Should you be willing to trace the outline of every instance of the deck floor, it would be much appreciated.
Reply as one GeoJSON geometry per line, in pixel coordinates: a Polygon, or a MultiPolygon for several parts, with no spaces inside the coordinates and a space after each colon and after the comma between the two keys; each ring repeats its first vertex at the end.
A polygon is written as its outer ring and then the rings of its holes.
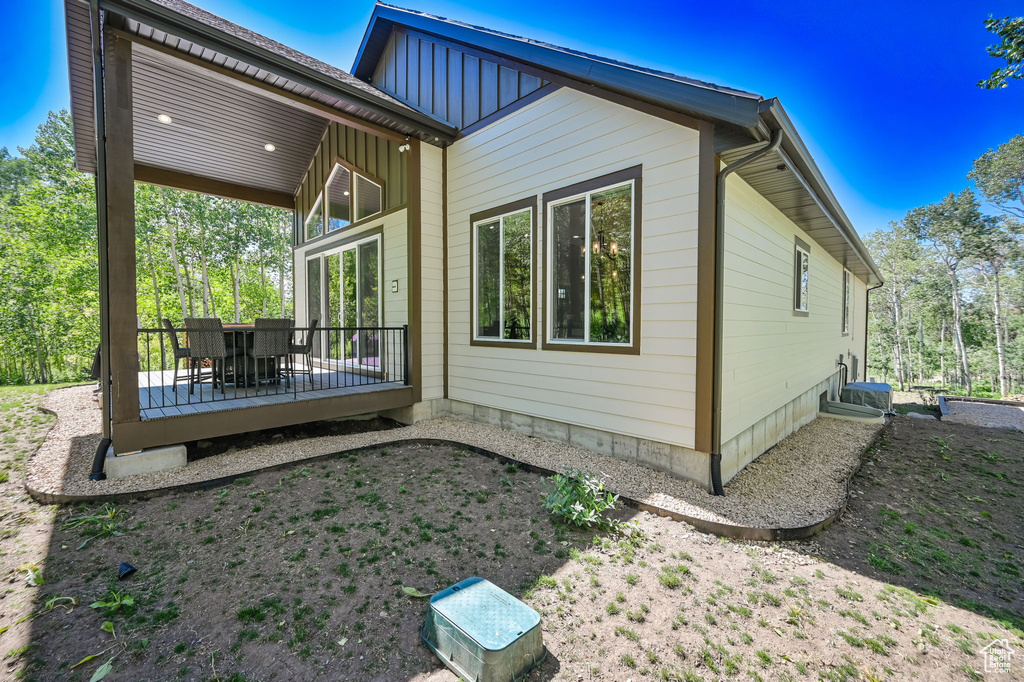
{"type": "Polygon", "coordinates": [[[219,386],[215,392],[208,381],[195,386],[194,393],[189,394],[187,372],[179,369],[177,387],[173,385],[173,371],[139,372],[139,391],[141,419],[148,420],[207,412],[225,411],[257,406],[309,400],[398,388],[405,385],[400,381],[383,381],[375,377],[348,372],[314,368],[312,380],[307,374],[291,377],[288,382],[265,382],[257,386],[244,387],[225,384],[223,395],[219,386]]]}

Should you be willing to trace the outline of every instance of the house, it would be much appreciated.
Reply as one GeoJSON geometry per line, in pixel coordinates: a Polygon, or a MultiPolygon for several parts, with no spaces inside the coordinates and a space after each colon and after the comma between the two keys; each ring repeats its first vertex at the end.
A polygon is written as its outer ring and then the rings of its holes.
{"type": "Polygon", "coordinates": [[[166,444],[321,419],[382,412],[408,422],[445,415],[488,423],[637,462],[713,488],[817,414],[820,401],[863,373],[869,288],[882,283],[876,268],[779,101],[378,3],[349,74],[178,0],[65,0],[78,167],[97,174],[100,220],[104,372],[111,376],[105,434],[118,454],[166,444]],[[313,365],[379,379],[370,390],[342,390],[146,409],[135,308],[133,181],[149,182],[292,209],[296,325],[321,321],[313,365]],[[384,369],[379,339],[384,330],[402,330],[384,369]]]}

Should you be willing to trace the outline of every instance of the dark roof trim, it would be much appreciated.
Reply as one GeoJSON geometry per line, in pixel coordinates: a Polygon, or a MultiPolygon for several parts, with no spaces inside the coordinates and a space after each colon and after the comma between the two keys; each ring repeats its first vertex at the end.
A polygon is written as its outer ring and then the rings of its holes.
{"type": "Polygon", "coordinates": [[[619,62],[553,45],[388,5],[378,2],[375,8],[357,54],[352,71],[357,78],[369,81],[395,23],[494,54],[506,56],[516,61],[695,117],[752,129],[759,125],[759,105],[763,98],[758,95],[619,62]]]}
{"type": "Polygon", "coordinates": [[[788,115],[776,97],[765,102],[762,114],[764,121],[770,130],[782,130],[784,134],[782,148],[778,151],[785,163],[795,170],[797,176],[825,214],[833,223],[868,268],[878,284],[882,283],[883,279],[867,249],[859,237],[856,230],[831,190],[788,115]]]}
{"type": "MultiPolygon", "coordinates": [[[[252,33],[222,20],[223,24],[239,29],[232,34],[152,0],[99,0],[102,8],[211,49],[338,99],[349,101],[373,113],[420,130],[449,144],[454,138],[457,130],[443,122],[391,99],[382,92],[377,96],[361,83],[357,86],[322,72],[281,53],[286,52],[310,62],[316,61],[268,39],[267,44],[278,49],[271,50],[242,37],[240,33],[252,33]]],[[[335,69],[340,76],[347,74],[335,69]]]]}

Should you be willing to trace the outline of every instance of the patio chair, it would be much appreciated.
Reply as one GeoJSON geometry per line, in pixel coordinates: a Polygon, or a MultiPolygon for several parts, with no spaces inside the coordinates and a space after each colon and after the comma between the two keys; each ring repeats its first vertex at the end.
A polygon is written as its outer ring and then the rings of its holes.
{"type": "Polygon", "coordinates": [[[312,351],[315,334],[318,324],[318,318],[314,318],[310,322],[304,338],[301,343],[289,343],[288,347],[289,357],[288,367],[285,370],[289,376],[294,376],[298,374],[308,375],[312,384],[313,378],[312,351]],[[295,357],[301,355],[303,358],[303,369],[300,370],[296,369],[295,357]]]}
{"type": "Polygon", "coordinates": [[[222,394],[224,394],[225,367],[227,358],[235,356],[237,350],[227,345],[222,323],[219,318],[185,318],[185,327],[189,337],[189,360],[191,364],[189,375],[189,392],[194,393],[194,384],[203,382],[208,376],[215,391],[219,383],[222,394]],[[211,372],[205,376],[202,372],[202,362],[207,359],[211,361],[211,372]]]}
{"type": "Polygon", "coordinates": [[[190,355],[190,348],[186,346],[180,346],[176,331],[169,319],[163,318],[162,323],[168,334],[173,351],[174,363],[174,373],[172,386],[176,388],[176,384],[179,379],[178,374],[178,368],[179,360],[186,359],[186,368],[191,370],[190,355]]]}
{"type": "Polygon", "coordinates": [[[256,361],[256,381],[259,382],[259,360],[263,359],[267,361],[266,379],[270,380],[270,363],[284,362],[278,368],[277,377],[285,377],[287,382],[291,372],[289,357],[290,353],[289,348],[293,330],[293,320],[285,318],[256,318],[254,325],[254,331],[252,348],[247,350],[247,355],[256,361]]]}

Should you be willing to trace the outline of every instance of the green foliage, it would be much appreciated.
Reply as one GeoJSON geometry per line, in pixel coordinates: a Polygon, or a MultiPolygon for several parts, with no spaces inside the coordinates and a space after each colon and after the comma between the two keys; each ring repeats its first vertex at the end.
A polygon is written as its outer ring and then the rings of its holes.
{"type": "MultiPolygon", "coordinates": [[[[0,329],[0,384],[80,381],[87,378],[99,337],[97,241],[94,178],[75,169],[72,124],[69,112],[51,112],[38,130],[34,144],[14,156],[5,148],[0,148],[0,263],[0,329]]],[[[282,210],[137,183],[135,191],[138,313],[145,328],[158,327],[163,316],[180,325],[184,317],[215,316],[230,320],[291,313],[291,284],[290,213],[282,210]]]]}
{"type": "Polygon", "coordinates": [[[569,470],[562,474],[556,474],[549,479],[554,487],[544,500],[544,507],[555,516],[567,522],[580,527],[612,528],[616,526],[615,522],[603,516],[605,512],[614,509],[618,496],[606,491],[603,482],[586,472],[579,470],[569,470]]]}
{"type": "Polygon", "coordinates": [[[993,71],[989,78],[979,81],[978,86],[985,89],[995,89],[1007,87],[1007,81],[1024,78],[1024,72],[1021,68],[1024,64],[1024,17],[1008,17],[997,19],[991,15],[985,22],[985,28],[1001,39],[1001,43],[987,47],[988,54],[995,58],[1005,60],[1006,65],[993,71]]]}

